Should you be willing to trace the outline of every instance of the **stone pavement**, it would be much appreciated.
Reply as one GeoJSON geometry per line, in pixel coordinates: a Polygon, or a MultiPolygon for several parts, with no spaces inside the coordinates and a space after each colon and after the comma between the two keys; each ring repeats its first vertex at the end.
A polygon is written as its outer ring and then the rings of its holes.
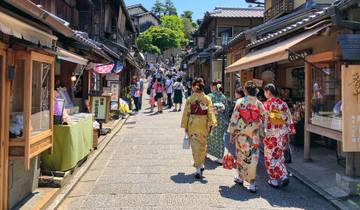
{"type": "Polygon", "coordinates": [[[131,117],[120,131],[108,145],[103,152],[93,164],[77,185],[62,203],[59,209],[196,209],[304,209],[329,210],[334,209],[328,202],[295,179],[291,177],[291,184],[285,189],[277,190],[267,186],[265,172],[262,161],[259,163],[258,180],[259,192],[253,195],[243,188],[234,184],[233,179],[234,171],[225,170],[208,160],[206,164],[205,178],[201,181],[194,180],[193,173],[191,151],[182,149],[183,130],[179,128],[181,113],[166,112],[160,115],[153,115],[144,113],[131,117]]]}

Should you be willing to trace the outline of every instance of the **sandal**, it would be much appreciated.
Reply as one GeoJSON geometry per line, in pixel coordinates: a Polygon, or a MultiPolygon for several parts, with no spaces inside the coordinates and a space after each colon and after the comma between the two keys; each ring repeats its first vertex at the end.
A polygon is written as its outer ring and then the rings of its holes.
{"type": "Polygon", "coordinates": [[[267,182],[271,187],[276,189],[277,187],[278,189],[279,185],[275,185],[272,181],[274,180],[268,180],[267,182]]]}
{"type": "Polygon", "coordinates": [[[243,185],[243,179],[242,181],[239,177],[235,177],[234,180],[235,183],[241,185],[243,185]]]}

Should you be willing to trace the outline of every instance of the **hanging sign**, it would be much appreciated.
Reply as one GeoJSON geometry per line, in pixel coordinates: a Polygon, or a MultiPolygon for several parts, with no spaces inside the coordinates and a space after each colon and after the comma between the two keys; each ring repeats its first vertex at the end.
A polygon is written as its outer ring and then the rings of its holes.
{"type": "Polygon", "coordinates": [[[348,66],[342,65],[342,110],[343,108],[342,117],[343,122],[342,131],[342,143],[344,152],[360,152],[360,65],[352,65],[348,66]]]}
{"type": "Polygon", "coordinates": [[[94,69],[94,72],[98,74],[106,74],[111,73],[113,68],[114,68],[114,64],[97,64],[94,69]]]}
{"type": "Polygon", "coordinates": [[[313,50],[311,49],[304,49],[306,50],[297,51],[293,53],[290,52],[288,58],[289,61],[296,61],[305,59],[305,57],[312,54],[313,52],[313,50]]]}

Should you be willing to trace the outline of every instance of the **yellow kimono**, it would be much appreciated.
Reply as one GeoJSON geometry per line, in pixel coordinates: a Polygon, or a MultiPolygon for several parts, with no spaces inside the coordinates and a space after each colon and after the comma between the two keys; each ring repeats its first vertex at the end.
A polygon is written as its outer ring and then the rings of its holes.
{"type": "Polygon", "coordinates": [[[205,161],[206,153],[207,141],[210,129],[216,125],[216,118],[213,109],[211,99],[203,93],[195,93],[187,99],[182,118],[181,127],[186,129],[188,133],[191,145],[194,162],[194,167],[199,167],[203,165],[205,161]]]}

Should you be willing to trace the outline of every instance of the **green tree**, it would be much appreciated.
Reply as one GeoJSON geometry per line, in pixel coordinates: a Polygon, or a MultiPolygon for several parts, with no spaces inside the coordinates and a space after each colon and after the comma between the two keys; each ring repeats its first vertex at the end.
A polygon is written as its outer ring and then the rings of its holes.
{"type": "Polygon", "coordinates": [[[186,18],[190,20],[192,23],[193,21],[193,12],[188,10],[184,11],[183,12],[181,15],[181,18],[186,18]]]}
{"type": "Polygon", "coordinates": [[[145,32],[141,33],[137,39],[137,44],[140,50],[144,52],[147,52],[156,54],[160,54],[164,51],[171,48],[180,48],[182,40],[179,37],[176,31],[170,29],[165,27],[159,26],[153,26],[146,30],[145,32]]]}
{"type": "Polygon", "coordinates": [[[159,17],[163,15],[164,11],[164,9],[163,4],[159,1],[161,0],[156,0],[156,1],[153,6],[151,11],[157,16],[159,17]]]}
{"type": "Polygon", "coordinates": [[[163,4],[164,11],[164,15],[176,15],[177,17],[177,10],[172,1],[170,0],[166,0],[164,6],[163,4]]]}
{"type": "Polygon", "coordinates": [[[184,31],[184,35],[186,39],[190,39],[191,37],[192,32],[194,31],[194,27],[193,24],[190,19],[186,18],[183,17],[182,20],[184,26],[183,33],[184,31]]]}
{"type": "Polygon", "coordinates": [[[176,32],[177,35],[179,40],[180,40],[181,46],[186,46],[188,42],[188,40],[185,36],[185,27],[182,19],[175,15],[171,15],[171,16],[166,15],[161,17],[161,25],[162,27],[170,29],[176,32]]]}

